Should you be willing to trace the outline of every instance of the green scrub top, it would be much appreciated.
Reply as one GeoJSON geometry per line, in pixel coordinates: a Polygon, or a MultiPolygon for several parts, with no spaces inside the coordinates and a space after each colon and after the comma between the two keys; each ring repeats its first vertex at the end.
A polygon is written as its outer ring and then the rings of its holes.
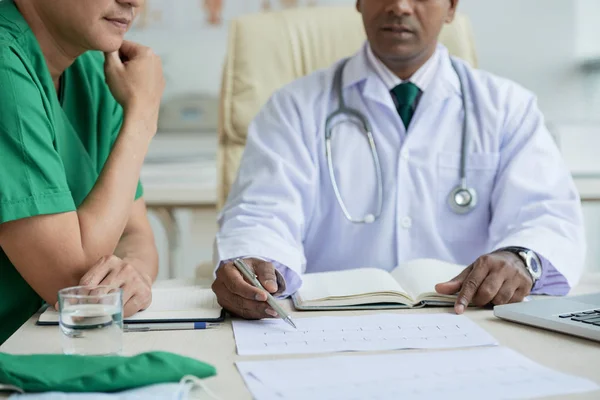
{"type": "MultiPolygon", "coordinates": [[[[63,74],[58,96],[37,40],[12,0],[0,1],[0,224],[11,221],[38,215],[75,211],[84,200],[96,182],[122,124],[123,112],[106,85],[103,68],[104,56],[97,52],[88,52],[79,57],[63,74]]],[[[2,249],[0,249],[0,345],[42,306],[42,300],[21,276],[2,249]]],[[[142,196],[142,186],[138,183],[136,199],[142,196]]]]}

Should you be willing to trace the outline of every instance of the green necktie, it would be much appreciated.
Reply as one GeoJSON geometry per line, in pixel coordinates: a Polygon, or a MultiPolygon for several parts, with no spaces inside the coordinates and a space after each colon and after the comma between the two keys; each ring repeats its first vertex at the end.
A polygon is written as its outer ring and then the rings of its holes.
{"type": "Polygon", "coordinates": [[[410,82],[405,82],[399,85],[398,85],[391,90],[392,95],[396,98],[397,110],[407,130],[414,113],[415,106],[415,102],[421,90],[414,84],[410,82]]]}

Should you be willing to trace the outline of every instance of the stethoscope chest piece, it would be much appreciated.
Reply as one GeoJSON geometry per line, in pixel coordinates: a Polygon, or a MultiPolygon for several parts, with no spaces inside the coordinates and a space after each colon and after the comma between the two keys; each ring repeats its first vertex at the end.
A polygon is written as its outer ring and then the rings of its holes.
{"type": "Polygon", "coordinates": [[[448,204],[452,211],[458,214],[467,214],[475,208],[477,204],[477,193],[475,189],[459,185],[453,189],[450,193],[448,197],[448,204]]]}

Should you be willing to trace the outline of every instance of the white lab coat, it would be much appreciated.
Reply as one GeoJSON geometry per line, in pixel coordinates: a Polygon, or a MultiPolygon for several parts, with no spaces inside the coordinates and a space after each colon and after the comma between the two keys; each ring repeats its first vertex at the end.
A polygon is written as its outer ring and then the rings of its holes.
{"type": "MultiPolygon", "coordinates": [[[[533,94],[513,82],[467,67],[470,131],[467,164],[467,184],[478,191],[478,206],[466,216],[453,213],[447,203],[448,194],[459,182],[459,167],[464,108],[458,79],[444,47],[437,75],[422,96],[407,132],[396,110],[390,93],[368,62],[364,47],[349,60],[343,75],[343,92],[347,104],[366,115],[372,126],[383,172],[384,198],[382,216],[373,224],[353,224],[345,218],[337,202],[328,173],[325,149],[325,118],[339,107],[331,83],[336,65],[293,82],[275,93],[251,124],[239,173],[226,205],[219,216],[220,229],[215,242],[215,261],[250,255],[273,260],[299,274],[370,266],[390,270],[406,260],[427,257],[468,265],[482,255],[501,247],[512,245],[530,248],[548,260],[574,286],[579,279],[583,268],[585,244],[580,201],[574,183],[548,130],[533,94]]],[[[361,217],[376,210],[376,178],[368,143],[355,127],[345,122],[335,132],[333,138],[333,164],[343,198],[353,216],[361,217]]]]}

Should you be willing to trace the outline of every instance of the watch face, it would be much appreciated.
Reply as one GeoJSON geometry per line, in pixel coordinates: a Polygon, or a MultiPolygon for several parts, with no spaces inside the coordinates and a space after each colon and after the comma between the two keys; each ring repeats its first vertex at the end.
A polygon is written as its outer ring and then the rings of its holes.
{"type": "Polygon", "coordinates": [[[533,272],[536,273],[536,274],[540,272],[540,267],[535,257],[530,257],[529,260],[530,262],[530,266],[533,272]]]}
{"type": "Polygon", "coordinates": [[[527,268],[528,268],[534,280],[540,279],[542,272],[542,267],[540,264],[539,258],[532,251],[528,251],[523,253],[527,268]]]}

